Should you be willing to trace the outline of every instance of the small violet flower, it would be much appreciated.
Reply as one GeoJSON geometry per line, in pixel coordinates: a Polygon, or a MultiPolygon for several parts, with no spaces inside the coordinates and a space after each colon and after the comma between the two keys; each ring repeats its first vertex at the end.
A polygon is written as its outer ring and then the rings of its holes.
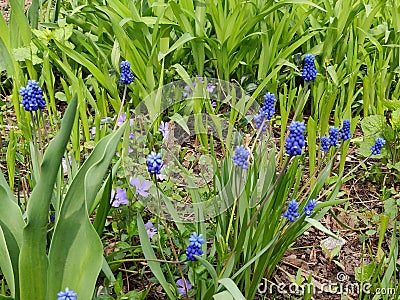
{"type": "Polygon", "coordinates": [[[156,233],[157,235],[157,229],[151,222],[147,222],[145,225],[146,231],[147,229],[147,234],[150,239],[152,239],[152,238],[156,233]]]}
{"type": "Polygon", "coordinates": [[[294,222],[295,220],[295,218],[299,217],[298,208],[299,206],[296,200],[293,199],[293,200],[289,202],[287,210],[284,214],[284,218],[285,216],[290,222],[294,222]]]}
{"type": "Polygon", "coordinates": [[[132,83],[134,76],[130,69],[130,62],[126,61],[122,61],[120,65],[120,80],[119,78],[120,83],[127,85],[128,84],[132,83]]]}
{"type": "Polygon", "coordinates": [[[141,183],[139,178],[133,178],[130,180],[130,184],[135,187],[136,187],[136,191],[135,193],[144,197],[148,196],[149,194],[148,190],[149,190],[151,186],[151,182],[145,180],[142,182],[141,183]]]}
{"type": "Polygon", "coordinates": [[[315,199],[311,199],[305,206],[303,209],[306,215],[307,216],[309,217],[312,213],[312,212],[316,206],[317,205],[317,201],[315,199]]]}
{"type": "Polygon", "coordinates": [[[127,193],[125,189],[118,188],[117,187],[115,192],[113,189],[111,193],[112,207],[118,207],[121,205],[129,204],[129,200],[127,196],[127,193]]]}
{"type": "Polygon", "coordinates": [[[69,290],[69,288],[66,288],[64,293],[63,291],[62,291],[57,294],[58,297],[57,300],[77,300],[77,295],[73,290],[69,290]]]}
{"type": "Polygon", "coordinates": [[[196,261],[194,255],[199,256],[203,254],[203,252],[201,248],[202,246],[205,242],[203,238],[202,239],[202,234],[198,235],[196,233],[192,233],[190,236],[189,241],[189,245],[186,250],[187,260],[192,261],[196,261]]]}
{"type": "MultiPolygon", "coordinates": [[[[117,122],[117,126],[120,127],[123,125],[126,120],[126,113],[122,113],[118,119],[117,122]]],[[[130,126],[132,127],[134,124],[134,119],[130,119],[130,126]]]]}
{"type": "Polygon", "coordinates": [[[314,81],[316,78],[316,76],[318,73],[315,66],[315,59],[314,55],[310,54],[306,54],[304,58],[304,65],[302,73],[302,78],[307,82],[314,81]]]}
{"type": "Polygon", "coordinates": [[[377,155],[381,154],[381,150],[386,143],[386,141],[382,138],[377,138],[375,143],[370,149],[372,152],[372,154],[377,155]]]}
{"type": "Polygon", "coordinates": [[[151,152],[151,154],[149,154],[147,158],[148,172],[151,174],[160,174],[161,169],[163,164],[161,157],[161,153],[151,152]]]}
{"type": "Polygon", "coordinates": [[[189,291],[192,287],[192,285],[189,280],[185,279],[185,281],[181,280],[183,279],[178,279],[176,282],[177,289],[179,294],[184,295],[186,295],[186,290],[189,291]],[[185,288],[185,282],[186,284],[186,289],[185,288]]]}
{"type": "Polygon", "coordinates": [[[286,151],[288,155],[294,156],[301,155],[302,151],[302,149],[305,145],[305,139],[303,133],[305,129],[305,125],[301,122],[295,121],[290,124],[289,129],[289,135],[286,140],[286,151]]]}
{"type": "Polygon", "coordinates": [[[235,150],[235,154],[232,158],[233,161],[235,165],[242,168],[243,169],[247,169],[247,168],[249,164],[248,159],[250,155],[250,154],[249,150],[242,145],[243,146],[237,146],[235,150]]]}
{"type": "Polygon", "coordinates": [[[162,133],[163,136],[166,140],[169,136],[169,124],[168,122],[164,122],[162,120],[158,131],[162,133]]]}

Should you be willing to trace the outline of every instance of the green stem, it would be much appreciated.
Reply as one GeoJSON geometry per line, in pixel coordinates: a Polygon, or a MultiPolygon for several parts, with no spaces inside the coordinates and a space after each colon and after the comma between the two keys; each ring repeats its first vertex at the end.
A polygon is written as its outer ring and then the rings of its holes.
{"type": "Polygon", "coordinates": [[[125,85],[124,89],[123,96],[120,107],[117,117],[115,121],[114,129],[112,130],[116,130],[118,121],[122,113],[124,104],[125,104],[125,100],[127,91],[127,85],[125,85]]]}

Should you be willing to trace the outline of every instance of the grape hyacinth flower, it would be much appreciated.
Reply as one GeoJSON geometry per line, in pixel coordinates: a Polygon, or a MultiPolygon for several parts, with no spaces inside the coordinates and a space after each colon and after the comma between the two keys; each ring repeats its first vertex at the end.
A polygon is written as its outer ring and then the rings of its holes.
{"type": "Polygon", "coordinates": [[[308,218],[312,213],[312,212],[316,206],[317,202],[315,199],[311,199],[305,206],[303,209],[303,210],[308,218]]]}
{"type": "Polygon", "coordinates": [[[370,149],[372,152],[372,154],[377,155],[381,154],[381,150],[386,143],[386,141],[382,138],[377,138],[375,143],[370,149]]]}
{"type": "Polygon", "coordinates": [[[299,205],[298,205],[297,201],[293,199],[293,200],[289,202],[287,210],[284,214],[284,218],[285,216],[290,222],[294,222],[295,220],[295,218],[299,217],[298,208],[299,205]]]}
{"type": "Polygon", "coordinates": [[[62,291],[57,294],[58,297],[57,300],[77,300],[77,295],[73,290],[69,290],[69,288],[66,288],[64,293],[62,291]]]}
{"type": "Polygon", "coordinates": [[[120,69],[121,71],[120,76],[120,80],[119,78],[120,83],[127,85],[131,83],[132,83],[134,76],[130,69],[130,62],[128,61],[122,61],[120,65],[120,69]]]}
{"type": "Polygon", "coordinates": [[[177,289],[179,294],[182,295],[186,295],[186,289],[187,289],[188,292],[192,287],[192,285],[189,280],[185,279],[185,283],[184,282],[182,279],[178,279],[176,282],[177,289]],[[186,288],[185,290],[185,285],[186,283],[186,288]]]}
{"type": "Polygon", "coordinates": [[[290,124],[289,129],[290,133],[286,140],[286,151],[288,154],[292,156],[301,155],[302,151],[302,149],[305,145],[305,139],[303,133],[305,129],[305,127],[303,123],[298,121],[295,121],[290,124]]]}
{"type": "Polygon", "coordinates": [[[145,180],[142,182],[141,183],[139,178],[133,178],[130,180],[130,184],[136,188],[135,194],[141,195],[141,196],[145,197],[149,195],[148,189],[149,190],[151,186],[151,182],[145,180]]]}
{"type": "Polygon", "coordinates": [[[163,136],[166,140],[169,136],[169,124],[170,123],[161,121],[161,123],[159,127],[159,130],[158,131],[162,133],[163,136]]]}
{"type": "Polygon", "coordinates": [[[304,58],[304,65],[302,73],[302,78],[307,82],[314,81],[316,78],[316,76],[318,73],[315,66],[315,59],[314,55],[310,54],[306,54],[304,58]]]}
{"type": "Polygon", "coordinates": [[[194,255],[199,256],[203,254],[203,252],[201,248],[202,247],[201,245],[205,243],[204,239],[202,238],[202,234],[198,235],[196,233],[192,233],[190,236],[189,241],[190,243],[186,250],[187,260],[192,261],[196,261],[194,255]]]}
{"type": "Polygon", "coordinates": [[[28,112],[36,111],[39,109],[44,109],[46,105],[46,103],[44,99],[43,98],[43,92],[38,83],[34,80],[28,80],[27,85],[26,87],[20,87],[19,92],[22,97],[21,105],[24,107],[25,111],[30,111],[28,112]]]}
{"type": "Polygon", "coordinates": [[[337,146],[339,143],[338,139],[339,133],[339,128],[333,127],[332,126],[329,130],[329,142],[330,146],[337,146]]]}
{"type": "Polygon", "coordinates": [[[247,169],[247,167],[249,164],[248,159],[250,155],[250,154],[249,150],[242,145],[243,146],[237,146],[235,151],[235,155],[232,158],[233,161],[236,166],[242,167],[242,169],[247,169]]]}
{"type": "Polygon", "coordinates": [[[255,115],[254,118],[256,125],[255,123],[255,128],[259,130],[262,125],[262,131],[265,131],[267,128],[267,123],[263,120],[265,120],[265,116],[260,112],[260,113],[255,115]]]}
{"type": "Polygon", "coordinates": [[[157,153],[152,151],[151,154],[149,154],[147,158],[148,172],[151,174],[160,174],[161,169],[163,164],[161,157],[161,153],[157,153]]]}
{"type": "Polygon", "coordinates": [[[264,101],[263,105],[260,109],[260,113],[264,113],[263,114],[267,120],[271,120],[272,117],[275,113],[275,107],[276,97],[274,94],[270,93],[266,93],[264,96],[264,101]]]}
{"type": "Polygon", "coordinates": [[[156,233],[157,235],[157,229],[152,223],[148,221],[144,226],[145,226],[147,233],[148,236],[151,240],[152,238],[156,233]]]}
{"type": "Polygon", "coordinates": [[[352,136],[350,132],[350,120],[344,120],[343,122],[343,126],[341,130],[340,137],[343,141],[345,141],[351,139],[352,136]]]}
{"type": "Polygon", "coordinates": [[[329,143],[329,138],[325,136],[324,136],[322,137],[321,138],[321,142],[320,151],[325,152],[327,152],[329,149],[330,148],[329,143]]]}
{"type": "Polygon", "coordinates": [[[118,207],[121,205],[129,204],[129,200],[127,196],[127,193],[125,189],[118,188],[117,187],[115,192],[113,189],[111,193],[112,207],[118,207]]]}

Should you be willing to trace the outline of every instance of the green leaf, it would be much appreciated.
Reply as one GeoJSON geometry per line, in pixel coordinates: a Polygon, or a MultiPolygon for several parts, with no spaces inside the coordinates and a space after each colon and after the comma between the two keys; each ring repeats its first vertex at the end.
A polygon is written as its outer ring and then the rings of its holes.
{"type": "Polygon", "coordinates": [[[191,36],[189,33],[185,33],[170,47],[166,53],[162,53],[160,52],[158,56],[158,60],[160,61],[164,58],[170,53],[177,49],[177,48],[181,46],[187,42],[194,39],[196,37],[191,36]]]}
{"type": "Polygon", "coordinates": [[[171,120],[179,124],[186,132],[186,133],[190,135],[190,130],[187,125],[187,117],[186,119],[181,116],[180,114],[176,113],[174,115],[170,117],[171,120]]]}
{"type": "Polygon", "coordinates": [[[108,213],[111,207],[111,202],[112,178],[112,174],[109,175],[109,176],[100,201],[100,204],[97,210],[95,218],[93,224],[94,227],[99,236],[100,238],[102,234],[103,233],[106,219],[108,215],[108,213]]]}
{"type": "Polygon", "coordinates": [[[211,294],[214,294],[218,285],[218,276],[216,271],[212,265],[206,260],[201,257],[197,256],[195,256],[198,261],[207,269],[212,278],[214,282],[214,283],[212,287],[213,289],[213,293],[211,294]]]}
{"type": "MultiPolygon", "coordinates": [[[[157,259],[152,248],[143,220],[139,213],[137,216],[137,220],[140,242],[143,253],[146,259],[153,259],[151,260],[157,259]]],[[[170,299],[176,299],[171,289],[171,287],[166,280],[162,270],[159,262],[149,261],[148,264],[151,270],[164,289],[170,299]]]]}
{"type": "Polygon", "coordinates": [[[393,110],[390,121],[394,130],[400,130],[400,109],[398,109],[394,111],[393,110]]]}
{"type": "Polygon", "coordinates": [[[48,295],[54,295],[59,291],[68,287],[76,292],[81,299],[90,299],[93,294],[97,278],[103,263],[103,247],[100,239],[96,231],[90,222],[88,212],[92,206],[105,175],[109,167],[110,161],[114,157],[117,146],[125,129],[125,124],[115,132],[103,138],[97,145],[91,154],[85,162],[73,180],[63,201],[54,233],[49,252],[49,278],[53,279],[49,282],[48,295]]]}
{"type": "Polygon", "coordinates": [[[366,117],[362,120],[361,125],[365,137],[374,137],[381,135],[384,129],[386,123],[386,119],[384,116],[380,115],[372,115],[366,117]]]}
{"type": "Polygon", "coordinates": [[[336,239],[340,239],[340,237],[339,237],[333,233],[319,222],[316,220],[315,219],[306,217],[305,220],[317,229],[336,239]]]}
{"type": "Polygon", "coordinates": [[[233,299],[238,300],[246,300],[246,299],[240,291],[239,289],[231,278],[223,278],[219,280],[219,283],[223,285],[229,292],[233,297],[233,299]]]}
{"type": "Polygon", "coordinates": [[[215,300],[232,300],[234,299],[231,294],[227,291],[224,291],[214,295],[213,298],[215,300]]]}
{"type": "Polygon", "coordinates": [[[46,254],[47,248],[47,228],[49,207],[53,192],[55,182],[63,154],[70,136],[71,130],[74,122],[77,105],[77,97],[74,96],[67,109],[61,123],[61,128],[58,134],[50,144],[44,155],[41,167],[41,175],[32,193],[27,206],[27,223],[23,231],[23,240],[19,260],[19,268],[21,300],[42,299],[47,299],[47,277],[48,259],[46,254]]]}

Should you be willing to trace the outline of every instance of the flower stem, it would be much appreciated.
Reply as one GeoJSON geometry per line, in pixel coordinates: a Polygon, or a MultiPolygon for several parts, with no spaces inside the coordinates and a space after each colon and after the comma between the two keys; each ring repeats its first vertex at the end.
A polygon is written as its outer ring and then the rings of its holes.
{"type": "Polygon", "coordinates": [[[125,100],[127,91],[127,85],[125,85],[124,89],[123,96],[120,107],[115,123],[114,128],[113,130],[115,131],[116,130],[118,121],[122,113],[124,104],[125,104],[125,100]]]}

